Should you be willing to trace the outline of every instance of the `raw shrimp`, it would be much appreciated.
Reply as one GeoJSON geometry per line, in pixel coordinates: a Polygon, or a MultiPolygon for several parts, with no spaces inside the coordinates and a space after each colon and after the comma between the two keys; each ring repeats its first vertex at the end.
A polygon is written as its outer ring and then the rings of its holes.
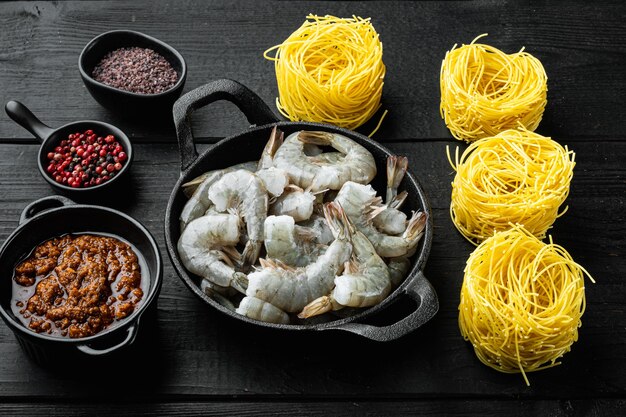
{"type": "Polygon", "coordinates": [[[351,182],[346,182],[334,200],[341,205],[348,217],[358,230],[368,238],[374,246],[379,256],[384,257],[395,257],[404,256],[416,247],[423,233],[427,220],[426,214],[422,212],[414,212],[403,234],[399,236],[391,236],[381,232],[373,226],[372,219],[376,211],[380,209],[381,205],[380,197],[376,197],[376,191],[369,185],[364,185],[351,182]]]}
{"type": "Polygon", "coordinates": [[[264,243],[267,253],[268,258],[279,260],[287,265],[294,267],[306,266],[315,260],[322,253],[326,250],[327,246],[318,244],[316,241],[317,234],[312,230],[308,228],[296,225],[293,218],[289,216],[284,215],[282,216],[268,216],[264,225],[264,243]]]}
{"type": "Polygon", "coordinates": [[[401,282],[405,279],[410,268],[410,262],[407,256],[402,257],[390,258],[387,264],[389,272],[390,278],[391,283],[393,288],[399,286],[401,282]]]}
{"type": "Polygon", "coordinates": [[[399,210],[407,195],[406,191],[398,195],[397,190],[406,172],[408,165],[408,158],[399,156],[388,156],[387,161],[387,188],[385,201],[386,205],[385,209],[379,212],[373,219],[374,226],[381,232],[392,235],[398,235],[405,231],[407,224],[407,218],[406,214],[399,210]]]}
{"type": "Polygon", "coordinates": [[[335,190],[340,189],[345,182],[352,181],[365,184],[370,182],[376,174],[376,166],[372,154],[363,147],[352,140],[340,135],[321,131],[300,131],[289,136],[278,150],[274,158],[274,166],[285,170],[288,174],[292,183],[314,192],[327,189],[335,190]],[[339,160],[336,164],[320,163],[320,156],[307,156],[304,150],[305,144],[322,145],[330,146],[345,155],[344,160],[339,160]]]}
{"type": "Polygon", "coordinates": [[[292,313],[301,311],[303,307],[316,298],[330,292],[334,284],[334,277],[349,258],[351,253],[351,245],[349,241],[349,232],[343,218],[332,212],[325,209],[325,214],[335,238],[324,253],[306,267],[293,268],[281,262],[267,259],[261,259],[261,269],[249,274],[249,283],[246,295],[258,298],[272,304],[285,312],[292,313]]]}
{"type": "Polygon", "coordinates": [[[331,165],[341,163],[345,157],[341,152],[324,152],[326,153],[321,153],[315,156],[311,157],[311,161],[316,164],[321,166],[326,165],[331,165]]]}
{"type": "Polygon", "coordinates": [[[222,169],[208,171],[193,179],[185,183],[181,186],[184,193],[189,199],[196,190],[199,185],[209,176],[219,171],[224,171],[228,172],[240,169],[243,169],[254,173],[257,169],[258,161],[250,161],[238,164],[222,169]]]}
{"type": "Polygon", "coordinates": [[[331,230],[326,221],[325,217],[314,212],[312,216],[307,220],[300,223],[299,225],[308,229],[315,233],[316,237],[315,239],[316,243],[326,245],[330,244],[334,238],[331,230]]]}
{"type": "Polygon", "coordinates": [[[265,188],[269,194],[273,197],[277,197],[282,195],[285,189],[289,183],[289,177],[284,170],[273,167],[262,169],[256,172],[257,177],[261,180],[265,188]]]}
{"type": "Polygon", "coordinates": [[[203,181],[196,188],[191,197],[186,203],[179,218],[180,222],[180,229],[182,232],[191,221],[204,215],[212,206],[208,194],[209,188],[230,170],[228,168],[223,170],[212,171],[205,176],[203,181]]]}
{"type": "Polygon", "coordinates": [[[289,178],[286,172],[273,166],[273,159],[276,152],[283,142],[283,132],[274,127],[271,133],[270,138],[267,143],[258,162],[256,174],[262,181],[269,194],[274,197],[280,196],[285,188],[289,183],[289,178]]]}
{"type": "Polygon", "coordinates": [[[373,217],[373,224],[380,232],[391,235],[397,235],[401,234],[406,230],[407,224],[407,217],[405,213],[399,210],[399,208],[408,194],[404,191],[392,200],[391,204],[384,206],[385,208],[373,217]]]}
{"type": "MultiPolygon", "coordinates": [[[[330,294],[314,300],[303,308],[298,317],[307,318],[333,310],[337,310],[346,307],[366,307],[378,304],[389,294],[391,287],[390,274],[387,266],[381,257],[376,252],[374,247],[365,235],[349,225],[353,250],[352,256],[346,267],[344,273],[334,279],[335,286],[330,294]]],[[[340,206],[329,202],[328,209],[344,214],[340,206]]]]}
{"type": "Polygon", "coordinates": [[[235,252],[233,248],[239,240],[240,219],[236,215],[226,214],[218,214],[209,216],[204,216],[194,220],[183,230],[177,245],[178,252],[182,262],[186,269],[221,287],[232,287],[245,294],[247,284],[247,279],[246,275],[235,270],[231,259],[235,252]]]}
{"type": "Polygon", "coordinates": [[[280,324],[289,324],[290,320],[288,314],[272,304],[257,298],[247,296],[242,299],[239,306],[235,311],[238,313],[247,317],[261,321],[280,324]]]}
{"type": "Polygon", "coordinates": [[[313,213],[314,203],[316,199],[315,195],[294,185],[290,185],[281,196],[280,196],[270,205],[269,214],[276,215],[287,215],[292,217],[297,222],[309,219],[313,213]]]}
{"type": "Polygon", "coordinates": [[[246,225],[248,240],[243,252],[243,266],[244,270],[254,264],[258,258],[261,249],[263,238],[263,224],[267,215],[268,203],[268,196],[264,186],[260,179],[254,174],[244,170],[237,170],[226,174],[209,188],[209,198],[219,212],[223,212],[229,209],[234,209],[241,214],[246,225]]]}

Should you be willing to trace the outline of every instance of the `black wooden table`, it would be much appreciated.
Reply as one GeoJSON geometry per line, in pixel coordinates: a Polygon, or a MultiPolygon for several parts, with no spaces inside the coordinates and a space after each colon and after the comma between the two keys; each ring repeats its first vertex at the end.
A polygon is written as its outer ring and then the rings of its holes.
{"type": "MultiPolygon", "coordinates": [[[[93,202],[116,207],[143,222],[158,239],[166,265],[156,321],[147,324],[125,360],[93,367],[105,376],[80,375],[44,369],[29,361],[4,323],[0,328],[0,415],[132,414],[314,415],[555,415],[624,415],[626,411],[626,253],[625,244],[626,174],[626,5],[502,3],[493,1],[428,3],[410,2],[286,1],[141,1],[123,2],[7,2],[0,4],[0,101],[21,100],[52,127],[78,119],[100,119],[120,126],[136,145],[130,194],[93,202]],[[102,109],[85,90],[76,67],[81,48],[95,35],[111,29],[136,29],[168,42],[182,53],[190,67],[185,92],[216,78],[233,78],[247,85],[271,105],[277,94],[272,64],[261,57],[265,49],[280,42],[301,24],[308,13],[371,16],[384,44],[387,69],[382,105],[390,112],[375,138],[398,154],[408,155],[412,172],[421,178],[434,208],[435,239],[425,272],[438,292],[441,310],[431,322],[398,341],[382,344],[339,333],[311,334],[280,333],[248,327],[207,307],[182,284],[164,253],[163,222],[166,202],[179,173],[179,156],[170,120],[141,122],[126,119],[102,109]],[[512,53],[524,47],[542,61],[549,77],[548,105],[538,131],[575,150],[577,163],[566,213],[550,232],[598,281],[586,286],[587,305],[579,340],[559,367],[530,375],[531,387],[526,387],[521,376],[501,374],[482,365],[458,332],[457,309],[465,262],[473,247],[455,231],[448,214],[453,173],[445,155],[446,147],[466,146],[452,138],[439,116],[439,67],[446,51],[487,31],[486,42],[512,53]]],[[[36,170],[37,143],[3,113],[0,117],[0,239],[5,239],[16,226],[20,211],[32,200],[54,193],[36,170]]],[[[193,128],[205,147],[248,126],[234,105],[219,103],[196,113],[193,128]]],[[[371,123],[359,130],[369,134],[371,123]]]]}

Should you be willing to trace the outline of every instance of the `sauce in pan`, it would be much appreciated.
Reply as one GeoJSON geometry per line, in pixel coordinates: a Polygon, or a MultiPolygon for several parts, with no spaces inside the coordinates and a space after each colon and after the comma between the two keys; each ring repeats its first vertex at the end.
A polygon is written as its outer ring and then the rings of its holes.
{"type": "Polygon", "coordinates": [[[15,268],[13,278],[12,310],[25,326],[35,332],[63,337],[76,338],[92,336],[130,315],[141,301],[149,286],[146,263],[129,244],[115,237],[105,235],[79,234],[56,237],[41,243],[22,261],[15,268]]]}

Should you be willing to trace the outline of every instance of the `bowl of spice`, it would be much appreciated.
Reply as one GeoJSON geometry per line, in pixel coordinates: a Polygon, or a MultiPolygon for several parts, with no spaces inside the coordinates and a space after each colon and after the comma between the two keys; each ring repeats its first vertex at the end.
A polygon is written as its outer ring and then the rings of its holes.
{"type": "Polygon", "coordinates": [[[133,157],[133,150],[130,140],[120,129],[107,123],[91,120],[78,121],[53,129],[43,123],[22,103],[10,100],[5,107],[6,113],[16,122],[34,135],[41,143],[38,158],[38,167],[41,174],[47,182],[60,191],[71,195],[93,193],[97,191],[108,190],[115,184],[120,184],[129,170],[133,157]]]}
{"type": "Polygon", "coordinates": [[[44,365],[65,364],[70,359],[98,357],[111,354],[132,344],[144,319],[154,314],[162,282],[162,259],[155,239],[141,223],[126,214],[101,206],[77,204],[65,197],[55,195],[36,200],[25,207],[19,219],[19,225],[0,247],[0,317],[13,332],[26,353],[38,363],[44,365]]]}
{"type": "Polygon", "coordinates": [[[163,114],[170,113],[173,104],[180,95],[186,79],[187,69],[185,61],[181,54],[169,45],[157,39],[139,32],[127,30],[117,30],[104,33],[91,40],[82,51],[79,58],[79,69],[83,82],[94,99],[105,107],[117,113],[132,116],[163,114]]]}

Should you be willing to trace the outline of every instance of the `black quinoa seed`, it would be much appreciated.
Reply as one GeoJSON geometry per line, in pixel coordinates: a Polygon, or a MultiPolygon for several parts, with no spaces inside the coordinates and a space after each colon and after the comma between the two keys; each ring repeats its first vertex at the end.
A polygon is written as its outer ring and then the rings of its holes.
{"type": "Polygon", "coordinates": [[[169,62],[162,56],[153,50],[145,48],[131,47],[117,49],[106,54],[93,70],[92,76],[95,80],[119,89],[140,94],[157,94],[168,90],[174,86],[178,80],[178,75],[169,62]]]}

